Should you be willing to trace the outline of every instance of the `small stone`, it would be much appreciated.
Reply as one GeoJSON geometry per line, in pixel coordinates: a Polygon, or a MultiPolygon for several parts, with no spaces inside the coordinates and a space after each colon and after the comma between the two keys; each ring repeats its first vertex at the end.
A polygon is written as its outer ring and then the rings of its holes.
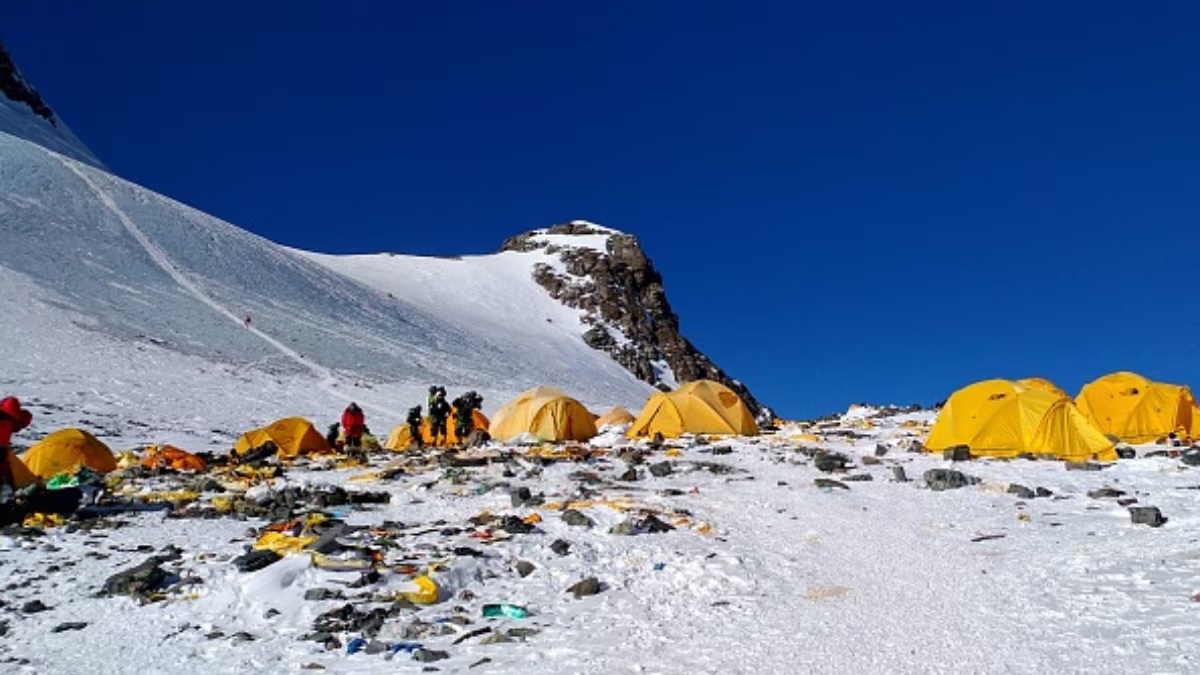
{"type": "Polygon", "coordinates": [[[598,594],[602,590],[601,585],[596,577],[587,577],[569,587],[566,591],[573,594],[576,599],[598,594]]]}
{"type": "Polygon", "coordinates": [[[449,658],[448,652],[439,650],[435,650],[419,648],[413,651],[413,660],[424,663],[435,662],[449,658]]]}
{"type": "Polygon", "coordinates": [[[1089,491],[1086,496],[1095,499],[1106,499],[1113,498],[1113,499],[1122,497],[1126,494],[1124,491],[1108,487],[1104,487],[1095,490],[1089,491]]]}
{"type": "Polygon", "coordinates": [[[1036,492],[1025,486],[1013,483],[1009,485],[1006,493],[1016,495],[1019,499],[1032,499],[1036,498],[1036,492]]]}
{"type": "Polygon", "coordinates": [[[568,509],[562,513],[561,519],[569,526],[592,528],[594,525],[594,521],[586,515],[579,511],[574,509],[568,509]]]}
{"type": "Polygon", "coordinates": [[[383,641],[372,639],[367,644],[363,651],[367,654],[373,655],[374,654],[379,654],[387,651],[387,644],[383,641]]]}
{"type": "Polygon", "coordinates": [[[850,463],[849,458],[839,453],[834,453],[822,451],[816,454],[813,459],[815,468],[824,473],[831,473],[835,471],[844,470],[850,463]]]}
{"type": "Polygon", "coordinates": [[[636,469],[629,467],[628,469],[618,476],[618,480],[629,482],[631,482],[639,480],[639,475],[636,469]]]}
{"type": "Polygon", "coordinates": [[[325,670],[326,666],[313,662],[302,665],[302,669],[309,670],[325,670]]]}
{"type": "Polygon", "coordinates": [[[1134,459],[1137,457],[1137,453],[1135,449],[1126,445],[1118,445],[1116,448],[1116,453],[1119,459],[1134,459]]]}
{"type": "Polygon", "coordinates": [[[514,642],[514,639],[502,633],[496,632],[490,635],[486,638],[480,641],[480,644],[485,645],[489,645],[501,643],[514,642]]]}
{"type": "Polygon", "coordinates": [[[857,474],[845,476],[841,480],[848,482],[870,482],[874,480],[874,478],[871,474],[867,474],[857,474]]]}
{"type": "Polygon", "coordinates": [[[1078,462],[1068,461],[1064,463],[1067,471],[1099,471],[1103,469],[1103,465],[1093,462],[1078,462]]]}
{"type": "Polygon", "coordinates": [[[1137,503],[1139,499],[1135,498],[1124,498],[1116,500],[1119,506],[1129,506],[1137,503]]]}
{"type": "Polygon", "coordinates": [[[46,606],[41,600],[35,599],[24,604],[21,609],[21,613],[30,614],[43,612],[50,609],[50,607],[46,606]]]}
{"type": "Polygon", "coordinates": [[[716,455],[727,455],[733,453],[733,449],[728,446],[714,446],[711,450],[711,454],[716,455]]]}
{"type": "Polygon", "coordinates": [[[517,627],[507,630],[507,636],[523,641],[530,637],[536,636],[540,631],[534,628],[517,627]]]}
{"type": "Polygon", "coordinates": [[[971,458],[969,447],[964,445],[960,445],[949,448],[943,451],[943,459],[956,462],[969,461],[971,458]]]}
{"type": "Polygon", "coordinates": [[[882,457],[888,454],[889,450],[888,446],[884,444],[877,444],[875,448],[874,455],[876,457],[882,457]]]}
{"type": "Polygon", "coordinates": [[[550,545],[550,549],[559,556],[565,556],[569,554],[570,550],[570,543],[562,539],[557,539],[550,545]]]}
{"type": "Polygon", "coordinates": [[[53,633],[59,633],[67,631],[76,631],[84,628],[89,624],[86,622],[66,622],[57,625],[52,630],[53,633]]]}
{"type": "Polygon", "coordinates": [[[530,489],[526,487],[521,487],[513,490],[510,492],[512,507],[520,507],[532,499],[532,495],[530,489]]]}
{"type": "Polygon", "coordinates": [[[1046,488],[1042,487],[1037,487],[1035,491],[1036,498],[1045,498],[1052,497],[1054,493],[1050,490],[1046,488]]]}
{"type": "Polygon", "coordinates": [[[234,644],[239,644],[247,642],[253,642],[256,638],[252,635],[244,631],[242,632],[238,632],[231,636],[231,642],[234,644]]]}
{"type": "Polygon", "coordinates": [[[1190,466],[1200,466],[1200,449],[1193,448],[1185,451],[1180,455],[1180,461],[1184,464],[1190,466]]]}
{"type": "Polygon", "coordinates": [[[252,572],[260,570],[282,559],[281,555],[268,549],[253,550],[236,558],[232,562],[240,572],[252,572]]]}
{"type": "Polygon", "coordinates": [[[489,658],[485,657],[473,663],[468,667],[472,669],[479,666],[484,665],[493,661],[489,658]]]}
{"type": "Polygon", "coordinates": [[[630,536],[634,534],[635,525],[632,519],[627,519],[609,529],[609,534],[624,536],[630,536]]]}
{"type": "Polygon", "coordinates": [[[979,483],[979,479],[975,477],[966,475],[957,471],[945,469],[930,469],[923,474],[924,479],[929,488],[934,491],[941,491],[961,488],[979,483]]]}
{"type": "Polygon", "coordinates": [[[344,594],[336,590],[324,588],[313,588],[306,591],[304,595],[304,600],[309,601],[320,601],[344,599],[344,594]]]}
{"type": "Polygon", "coordinates": [[[1142,524],[1157,528],[1167,522],[1167,518],[1165,518],[1157,507],[1145,506],[1136,506],[1128,508],[1131,515],[1131,520],[1133,524],[1142,524]]]}
{"type": "Polygon", "coordinates": [[[668,461],[665,461],[653,464],[648,467],[651,474],[656,477],[663,477],[673,474],[673,469],[672,464],[668,461]]]}
{"type": "Polygon", "coordinates": [[[878,465],[882,464],[882,460],[875,456],[868,455],[861,458],[861,463],[865,466],[869,466],[878,465]]]}
{"type": "Polygon", "coordinates": [[[901,466],[892,466],[893,479],[897,482],[906,483],[904,482],[909,482],[905,469],[901,466]]]}
{"type": "Polygon", "coordinates": [[[515,564],[515,568],[520,577],[524,578],[536,570],[536,566],[529,561],[519,560],[515,564]]]}
{"type": "Polygon", "coordinates": [[[264,619],[270,619],[281,614],[279,610],[274,608],[270,608],[264,612],[264,619]]]}
{"type": "Polygon", "coordinates": [[[818,489],[835,489],[850,490],[849,486],[839,481],[830,479],[820,478],[815,478],[814,483],[818,489]]]}
{"type": "Polygon", "coordinates": [[[499,528],[510,534],[525,534],[530,532],[534,529],[533,525],[525,522],[520,518],[511,515],[502,517],[499,528]]]}

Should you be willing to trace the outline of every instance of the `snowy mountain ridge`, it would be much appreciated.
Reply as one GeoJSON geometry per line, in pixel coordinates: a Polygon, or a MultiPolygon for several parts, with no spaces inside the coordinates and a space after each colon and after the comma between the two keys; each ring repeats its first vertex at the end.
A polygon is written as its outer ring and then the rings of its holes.
{"type": "MultiPolygon", "coordinates": [[[[167,379],[184,387],[186,370],[228,377],[229,397],[251,402],[237,411],[248,426],[290,413],[318,417],[354,398],[389,424],[399,421],[407,407],[423,401],[426,387],[440,383],[453,390],[476,389],[485,395],[485,410],[493,410],[517,392],[542,383],[560,387],[597,410],[617,404],[636,409],[652,391],[651,381],[585,339],[592,325],[587,311],[554,298],[536,279],[539,269],[569,276],[571,264],[550,249],[564,244],[554,227],[533,232],[540,247],[485,256],[426,258],[415,256],[328,256],[289,249],[113,175],[58,121],[42,117],[24,103],[0,97],[0,229],[7,245],[0,247],[0,280],[14,301],[10,315],[23,318],[0,325],[0,340],[11,347],[6,354],[9,389],[47,400],[86,390],[119,398],[129,409],[156,408],[137,384],[118,394],[98,391],[106,367],[144,375],[165,367],[173,371],[167,379]],[[278,383],[279,399],[263,394],[263,381],[278,383]],[[34,326],[55,326],[33,340],[27,332],[34,326]],[[104,353],[115,363],[95,363],[88,355],[104,353]]],[[[590,236],[572,240],[572,246],[595,247],[604,239],[629,236],[588,223],[590,236]]],[[[664,361],[654,369],[655,383],[671,382],[676,375],[664,361]]],[[[198,414],[191,436],[212,431],[198,414]]]]}

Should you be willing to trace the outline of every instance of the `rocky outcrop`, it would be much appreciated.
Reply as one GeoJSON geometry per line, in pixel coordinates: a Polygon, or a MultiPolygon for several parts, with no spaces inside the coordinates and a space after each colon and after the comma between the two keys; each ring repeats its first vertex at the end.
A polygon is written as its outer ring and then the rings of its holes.
{"type": "Polygon", "coordinates": [[[37,115],[47,120],[53,125],[57,126],[53,111],[44,101],[40,95],[21,75],[4,45],[0,43],[0,92],[9,99],[26,105],[37,115]]]}
{"type": "Polygon", "coordinates": [[[680,334],[678,317],[670,308],[660,275],[633,236],[583,221],[574,221],[508,238],[502,246],[502,251],[541,251],[557,258],[562,265],[539,263],[534,268],[533,278],[555,299],[570,307],[582,310],[586,329],[582,337],[591,348],[605,352],[641,380],[668,391],[673,380],[680,383],[702,379],[716,380],[733,389],[757,415],[769,413],[742,383],[730,377],[680,334]]]}

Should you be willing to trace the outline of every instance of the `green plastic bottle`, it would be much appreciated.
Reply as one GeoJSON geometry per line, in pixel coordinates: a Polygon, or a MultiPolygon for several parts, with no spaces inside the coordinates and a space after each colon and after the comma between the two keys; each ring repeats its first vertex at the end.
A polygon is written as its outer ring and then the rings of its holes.
{"type": "Polygon", "coordinates": [[[499,604],[487,604],[482,607],[482,617],[504,617],[514,619],[522,619],[528,617],[528,611],[523,607],[517,605],[505,603],[499,604]]]}

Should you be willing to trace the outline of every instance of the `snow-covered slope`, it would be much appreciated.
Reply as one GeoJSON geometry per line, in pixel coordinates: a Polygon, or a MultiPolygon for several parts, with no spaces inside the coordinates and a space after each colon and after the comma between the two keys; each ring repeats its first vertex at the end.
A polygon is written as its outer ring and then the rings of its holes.
{"type": "MultiPolygon", "coordinates": [[[[327,392],[331,408],[355,396],[391,418],[422,399],[418,392],[433,382],[483,392],[490,410],[518,391],[539,384],[559,385],[591,405],[639,405],[651,390],[605,354],[588,349],[571,326],[570,312],[532,294],[530,259],[500,257],[494,275],[458,281],[470,296],[473,282],[490,288],[511,287],[511,304],[499,308],[514,319],[481,324],[460,305],[438,305],[416,287],[388,296],[264,239],[98,169],[10,135],[0,133],[0,228],[6,244],[0,248],[0,266],[40,291],[17,314],[70,311],[76,325],[87,327],[88,334],[128,347],[132,359],[146,343],[214,365],[250,368],[282,377],[307,377],[313,388],[327,392]],[[356,384],[383,389],[373,395],[347,388],[356,384]],[[242,325],[248,313],[252,326],[242,325]]],[[[70,378],[77,369],[81,353],[49,354],[36,342],[26,351],[6,350],[4,359],[15,362],[52,361],[61,378],[70,378]]],[[[0,325],[0,340],[15,345],[28,328],[19,320],[0,325]]],[[[293,412],[285,398],[276,407],[279,414],[293,412]]]]}

